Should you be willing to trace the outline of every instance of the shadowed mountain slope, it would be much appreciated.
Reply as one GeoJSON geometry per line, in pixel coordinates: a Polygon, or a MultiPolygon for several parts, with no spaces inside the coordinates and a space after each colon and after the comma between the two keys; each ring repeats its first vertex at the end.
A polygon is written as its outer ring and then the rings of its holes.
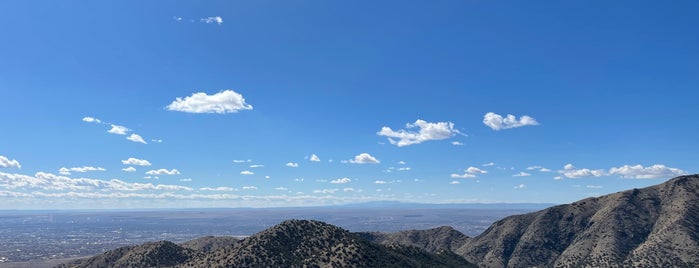
{"type": "Polygon", "coordinates": [[[113,250],[104,253],[90,258],[78,260],[57,266],[62,268],[65,267],[83,268],[92,267],[171,267],[179,263],[182,263],[196,254],[194,250],[185,248],[168,241],[161,241],[157,242],[151,242],[140,245],[123,247],[113,250]]]}
{"type": "Polygon", "coordinates": [[[470,261],[485,267],[596,267],[617,266],[640,267],[699,267],[699,175],[692,175],[674,178],[662,184],[646,188],[629,190],[595,198],[589,198],[570,204],[556,206],[536,212],[508,217],[493,224],[482,234],[469,240],[455,252],[470,261]]]}
{"type": "Polygon", "coordinates": [[[424,230],[411,230],[392,233],[369,232],[357,233],[362,237],[379,244],[386,245],[391,245],[396,244],[401,245],[414,246],[425,250],[432,253],[437,253],[445,251],[454,251],[465,244],[469,237],[449,226],[443,226],[441,227],[424,230]]]}

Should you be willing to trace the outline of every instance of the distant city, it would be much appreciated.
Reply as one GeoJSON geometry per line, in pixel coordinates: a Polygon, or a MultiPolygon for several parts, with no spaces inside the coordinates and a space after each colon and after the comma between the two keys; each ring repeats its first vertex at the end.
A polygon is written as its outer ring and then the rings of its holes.
{"type": "Polygon", "coordinates": [[[543,205],[425,205],[392,207],[386,206],[254,209],[159,210],[155,211],[0,211],[0,248],[0,264],[5,264],[74,258],[93,255],[123,246],[139,244],[149,241],[167,240],[175,242],[182,242],[204,236],[234,236],[245,237],[265,229],[287,219],[311,219],[324,221],[354,231],[373,231],[390,232],[414,229],[424,229],[448,225],[470,236],[478,235],[495,221],[509,215],[520,214],[547,206],[543,205]]]}

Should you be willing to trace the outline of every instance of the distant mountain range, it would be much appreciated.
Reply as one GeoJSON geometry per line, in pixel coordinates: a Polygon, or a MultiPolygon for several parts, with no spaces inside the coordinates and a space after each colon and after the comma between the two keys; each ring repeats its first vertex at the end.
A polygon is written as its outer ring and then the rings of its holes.
{"type": "Polygon", "coordinates": [[[179,244],[163,241],[116,249],[94,257],[65,264],[58,267],[476,267],[600,267],[699,267],[699,174],[675,178],[656,186],[625,191],[599,197],[584,199],[570,204],[554,206],[535,212],[508,217],[494,223],[482,234],[471,238],[447,226],[428,230],[415,230],[392,233],[354,233],[319,221],[289,220],[242,240],[225,237],[206,237],[179,244]]]}

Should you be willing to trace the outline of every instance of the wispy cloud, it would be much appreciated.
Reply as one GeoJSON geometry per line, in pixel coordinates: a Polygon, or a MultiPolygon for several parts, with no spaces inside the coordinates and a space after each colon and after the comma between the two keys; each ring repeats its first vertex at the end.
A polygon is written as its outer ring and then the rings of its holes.
{"type": "Polygon", "coordinates": [[[256,190],[259,188],[255,186],[243,186],[242,189],[245,190],[256,190]]]}
{"type": "Polygon", "coordinates": [[[122,164],[127,165],[146,166],[151,166],[151,163],[147,160],[130,157],[126,160],[121,160],[122,164]]]}
{"type": "Polygon", "coordinates": [[[20,163],[16,160],[15,159],[11,160],[4,156],[0,155],[0,167],[5,168],[16,168],[20,169],[21,167],[20,163]]]}
{"type": "Polygon", "coordinates": [[[484,115],[483,123],[487,126],[494,130],[498,130],[514,128],[526,126],[530,126],[539,125],[539,123],[533,118],[529,116],[525,115],[521,116],[518,120],[514,115],[509,114],[505,117],[498,114],[491,112],[489,112],[484,115]]]}
{"type": "Polygon", "coordinates": [[[355,164],[377,164],[381,162],[379,160],[368,153],[362,153],[360,154],[355,156],[354,159],[352,159],[342,162],[347,162],[355,164]]]}
{"type": "Polygon", "coordinates": [[[451,144],[455,146],[464,146],[465,144],[461,142],[457,141],[453,141],[451,144]]]}
{"type": "Polygon", "coordinates": [[[261,168],[265,166],[260,164],[254,164],[256,165],[251,165],[248,167],[253,168],[261,168]]]}
{"type": "Polygon", "coordinates": [[[462,182],[458,181],[454,180],[455,181],[452,181],[448,184],[452,184],[452,185],[456,184],[460,184],[462,182]]]}
{"type": "Polygon", "coordinates": [[[512,175],[515,177],[524,177],[531,176],[531,174],[524,172],[519,172],[519,173],[512,175]]]}
{"type": "Polygon", "coordinates": [[[219,25],[223,24],[223,20],[222,17],[218,16],[213,16],[215,17],[211,17],[201,18],[200,21],[208,24],[215,23],[216,23],[219,25]]]}
{"type": "Polygon", "coordinates": [[[488,162],[490,163],[486,163],[481,166],[487,167],[489,166],[493,166],[496,164],[493,162],[488,162]]]}
{"type": "Polygon", "coordinates": [[[524,184],[520,184],[514,187],[516,189],[522,189],[526,188],[526,185],[524,184]]]}
{"type": "Polygon", "coordinates": [[[191,113],[216,113],[221,114],[232,113],[236,113],[241,110],[252,110],[253,106],[246,103],[242,95],[232,90],[225,90],[212,95],[209,95],[202,92],[194,93],[190,96],[183,98],[179,97],[166,107],[167,110],[191,113]]]}
{"type": "Polygon", "coordinates": [[[326,194],[335,193],[339,191],[339,189],[335,188],[333,189],[326,189],[314,190],[313,193],[317,193],[326,194]]]}
{"type": "Polygon", "coordinates": [[[204,188],[199,188],[200,191],[236,191],[236,189],[235,188],[227,187],[202,187],[204,188]]]}
{"type": "Polygon", "coordinates": [[[402,129],[395,131],[389,127],[385,126],[380,129],[376,135],[388,137],[390,143],[399,147],[407,146],[433,140],[441,140],[449,138],[460,133],[454,126],[453,122],[440,122],[432,123],[419,119],[412,123],[407,123],[406,126],[407,130],[402,129]],[[417,131],[408,130],[417,128],[417,131]]]}
{"type": "Polygon", "coordinates": [[[180,173],[177,169],[173,169],[169,170],[165,169],[159,169],[157,170],[151,170],[146,172],[146,174],[151,175],[179,175],[180,173]]]}
{"type": "Polygon", "coordinates": [[[250,159],[246,159],[248,160],[234,160],[231,162],[236,163],[241,163],[252,162],[252,160],[250,159]]]}
{"type": "Polygon", "coordinates": [[[243,175],[253,175],[254,173],[250,171],[246,170],[245,171],[241,171],[240,174],[243,175]]]}

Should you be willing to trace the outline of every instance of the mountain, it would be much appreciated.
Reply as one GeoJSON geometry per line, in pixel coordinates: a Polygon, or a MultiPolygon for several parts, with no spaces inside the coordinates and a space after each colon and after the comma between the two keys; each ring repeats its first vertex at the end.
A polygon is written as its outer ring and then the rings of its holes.
{"type": "Polygon", "coordinates": [[[159,241],[146,243],[142,245],[122,247],[90,258],[77,260],[56,267],[63,268],[69,267],[76,268],[103,267],[171,267],[177,264],[185,261],[196,255],[196,251],[191,249],[185,248],[169,241],[159,241]]]}
{"type": "Polygon", "coordinates": [[[399,245],[385,246],[373,243],[343,229],[323,222],[303,220],[288,220],[243,240],[240,243],[191,259],[180,267],[468,267],[472,266],[462,258],[448,251],[438,254],[433,254],[419,248],[399,245]]]}
{"type": "Polygon", "coordinates": [[[388,245],[401,245],[414,246],[425,250],[432,253],[437,253],[445,251],[453,252],[458,248],[464,245],[468,241],[469,237],[449,226],[443,226],[437,228],[425,230],[413,230],[390,233],[371,232],[357,233],[362,237],[379,244],[388,245]]]}
{"type": "Polygon", "coordinates": [[[699,267],[699,174],[674,178],[662,184],[646,188],[629,190],[595,198],[589,198],[570,204],[556,206],[536,212],[508,217],[493,224],[482,234],[467,241],[454,252],[483,267],[601,267],[614,266],[637,267],[699,267]]]}
{"type": "Polygon", "coordinates": [[[180,243],[180,246],[200,252],[209,252],[224,248],[228,246],[233,245],[240,241],[238,238],[227,236],[221,236],[217,237],[213,236],[207,236],[194,239],[186,242],[180,243]]]}

